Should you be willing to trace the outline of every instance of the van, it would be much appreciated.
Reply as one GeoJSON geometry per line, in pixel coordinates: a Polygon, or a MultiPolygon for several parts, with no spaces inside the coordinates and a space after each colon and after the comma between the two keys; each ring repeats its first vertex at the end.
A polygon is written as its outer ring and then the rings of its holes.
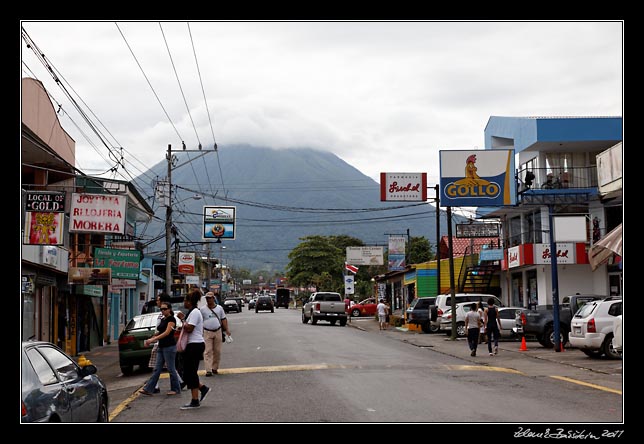
{"type": "MultiPolygon", "coordinates": [[[[432,308],[431,319],[432,325],[435,329],[437,327],[440,329],[442,315],[447,308],[451,308],[451,294],[444,294],[436,296],[435,304],[432,308]]],[[[496,306],[502,307],[503,305],[497,297],[491,294],[475,293],[456,293],[455,296],[457,304],[463,302],[478,302],[480,301],[486,303],[489,298],[494,298],[496,306]]]]}

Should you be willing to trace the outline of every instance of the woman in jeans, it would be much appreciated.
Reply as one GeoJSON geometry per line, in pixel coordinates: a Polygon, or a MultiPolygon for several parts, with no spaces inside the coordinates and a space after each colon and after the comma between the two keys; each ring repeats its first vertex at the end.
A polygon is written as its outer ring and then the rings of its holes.
{"type": "Polygon", "coordinates": [[[181,407],[182,411],[183,410],[200,408],[200,402],[204,400],[210,390],[210,388],[200,383],[198,373],[199,364],[205,349],[205,343],[203,335],[203,318],[201,312],[197,307],[198,302],[201,297],[201,292],[197,289],[188,294],[184,301],[184,307],[190,311],[186,317],[181,311],[178,315],[183,322],[182,328],[189,334],[187,346],[183,354],[184,367],[183,378],[191,392],[191,402],[181,407]]]}
{"type": "Polygon", "coordinates": [[[158,342],[158,347],[155,366],[153,374],[146,384],[140,391],[142,394],[149,395],[153,394],[161,373],[165,363],[170,374],[171,389],[166,395],[177,395],[180,391],[180,383],[178,374],[175,367],[176,349],[176,343],[174,335],[176,324],[176,320],[174,316],[169,302],[162,302],[160,307],[163,317],[157,328],[155,335],[144,341],[145,346],[158,342]]]}

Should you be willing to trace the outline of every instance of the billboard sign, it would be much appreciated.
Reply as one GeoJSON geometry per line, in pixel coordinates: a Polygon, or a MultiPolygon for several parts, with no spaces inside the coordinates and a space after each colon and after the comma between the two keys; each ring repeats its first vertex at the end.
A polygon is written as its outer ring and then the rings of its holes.
{"type": "Polygon", "coordinates": [[[384,261],[383,256],[383,247],[346,247],[346,262],[347,262],[353,265],[383,265],[384,261]]]}
{"type": "Polygon", "coordinates": [[[235,215],[236,207],[232,206],[221,207],[203,206],[203,240],[226,239],[235,240],[235,215]]]}
{"type": "Polygon", "coordinates": [[[191,253],[179,252],[178,268],[178,272],[182,274],[193,274],[195,271],[195,253],[191,253]]]}
{"type": "Polygon", "coordinates": [[[493,223],[478,223],[474,224],[467,223],[463,224],[456,224],[456,238],[478,238],[499,237],[500,233],[499,224],[493,223]]]}
{"type": "Polygon", "coordinates": [[[440,200],[441,206],[491,207],[508,206],[516,205],[516,191],[514,157],[514,150],[444,150],[440,151],[440,200]]]}
{"type": "Polygon", "coordinates": [[[423,202],[427,200],[427,173],[388,173],[380,172],[380,179],[381,201],[421,201],[423,202]]]}

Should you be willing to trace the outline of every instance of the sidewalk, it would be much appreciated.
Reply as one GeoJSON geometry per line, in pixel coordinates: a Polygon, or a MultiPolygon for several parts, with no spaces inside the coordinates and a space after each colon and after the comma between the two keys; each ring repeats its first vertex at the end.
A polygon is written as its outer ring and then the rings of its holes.
{"type": "Polygon", "coordinates": [[[494,356],[489,356],[487,344],[479,344],[476,357],[472,357],[465,338],[453,340],[443,332],[432,334],[426,334],[419,331],[409,330],[405,327],[393,327],[380,332],[378,323],[372,316],[363,318],[352,318],[346,325],[373,334],[378,334],[387,338],[461,359],[469,363],[494,368],[510,369],[524,373],[529,376],[540,377],[561,377],[581,380],[588,383],[604,386],[621,392],[623,384],[622,382],[623,364],[622,360],[611,360],[604,358],[589,358],[579,350],[568,348],[561,352],[545,348],[534,340],[527,340],[527,351],[521,351],[521,340],[503,339],[499,341],[498,354],[494,356]]]}

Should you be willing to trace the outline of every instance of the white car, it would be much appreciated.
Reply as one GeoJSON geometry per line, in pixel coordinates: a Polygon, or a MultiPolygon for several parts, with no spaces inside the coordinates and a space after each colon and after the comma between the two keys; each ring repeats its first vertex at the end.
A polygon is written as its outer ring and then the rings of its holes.
{"type": "Polygon", "coordinates": [[[589,357],[597,357],[604,355],[611,359],[619,359],[622,355],[613,346],[612,342],[613,338],[613,327],[616,317],[622,314],[622,302],[621,298],[610,297],[605,299],[588,302],[577,311],[571,322],[571,330],[569,334],[569,341],[572,346],[578,348],[589,357]]]}
{"type": "MultiPolygon", "coordinates": [[[[501,326],[500,337],[505,337],[510,338],[516,336],[512,329],[516,324],[515,319],[517,310],[521,310],[521,307],[497,307],[499,311],[499,318],[501,322],[501,326]]],[[[465,302],[456,304],[457,322],[457,336],[464,337],[468,334],[465,330],[465,315],[470,309],[472,302],[465,302]]],[[[441,320],[440,328],[448,333],[451,333],[451,322],[452,316],[450,307],[442,315],[441,320]]],[[[488,304],[482,303],[484,309],[488,304]]]]}
{"type": "Polygon", "coordinates": [[[613,335],[612,346],[618,353],[622,353],[622,338],[623,334],[622,323],[622,314],[616,316],[613,325],[613,335]]]}

